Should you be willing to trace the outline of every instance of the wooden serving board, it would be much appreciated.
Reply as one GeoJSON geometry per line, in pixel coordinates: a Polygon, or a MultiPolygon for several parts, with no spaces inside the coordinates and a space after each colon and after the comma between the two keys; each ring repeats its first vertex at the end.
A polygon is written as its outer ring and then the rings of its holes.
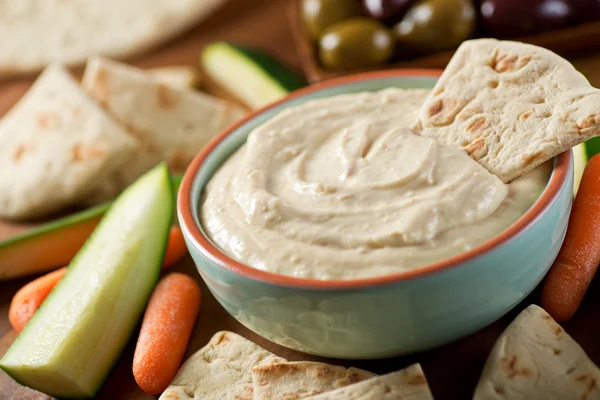
{"type": "MultiPolygon", "coordinates": [[[[231,0],[211,18],[196,29],[152,54],[131,62],[144,67],[181,64],[196,65],[198,54],[203,44],[216,40],[235,41],[259,47],[274,54],[291,66],[299,69],[300,61],[297,57],[285,12],[293,0],[231,0]]],[[[378,373],[395,371],[415,362],[421,363],[432,388],[435,398],[439,400],[470,399],[486,358],[495,341],[502,331],[525,305],[539,302],[539,288],[516,309],[497,322],[475,334],[451,344],[430,351],[409,356],[382,360],[354,361],[326,360],[332,363],[363,368],[378,373]]],[[[318,358],[298,353],[273,344],[251,332],[228,315],[215,300],[200,279],[191,260],[188,256],[174,268],[194,277],[203,285],[203,303],[187,354],[191,354],[206,344],[211,336],[219,330],[228,330],[237,332],[280,356],[293,360],[318,360],[318,358]]],[[[597,317],[600,307],[600,279],[596,279],[575,318],[564,325],[565,329],[582,345],[595,363],[600,364],[600,321],[597,317]]],[[[144,394],[137,386],[131,373],[133,341],[125,350],[99,394],[98,399],[118,399],[137,400],[157,398],[144,394]]],[[[25,278],[7,282],[0,282],[0,338],[0,357],[6,351],[16,336],[11,330],[7,316],[11,298],[17,290],[32,278],[25,278]]],[[[0,400],[49,399],[45,395],[21,387],[0,371],[0,400]]],[[[0,116],[27,90],[33,78],[23,78],[0,84],[0,116]]],[[[600,54],[594,56],[573,60],[596,86],[600,86],[600,54]]],[[[13,224],[0,221],[0,240],[29,228],[32,224],[13,224]]]]}

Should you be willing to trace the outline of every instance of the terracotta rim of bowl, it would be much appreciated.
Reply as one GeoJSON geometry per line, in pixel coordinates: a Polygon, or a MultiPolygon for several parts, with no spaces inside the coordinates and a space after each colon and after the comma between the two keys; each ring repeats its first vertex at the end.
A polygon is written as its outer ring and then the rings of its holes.
{"type": "Polygon", "coordinates": [[[182,181],[178,196],[178,213],[182,227],[188,234],[195,248],[205,257],[219,266],[241,276],[270,284],[308,289],[352,289],[391,284],[425,276],[459,266],[500,246],[513,238],[530,225],[549,205],[557,196],[567,177],[571,158],[570,150],[557,156],[556,165],[546,188],[536,203],[519,219],[499,235],[468,251],[432,264],[392,274],[367,278],[340,280],[323,280],[300,278],[277,274],[257,269],[234,260],[219,249],[205,236],[194,220],[191,201],[191,190],[196,176],[205,159],[222,141],[241,126],[261,113],[288,101],[319,90],[345,84],[351,84],[366,80],[399,77],[439,77],[442,71],[435,69],[406,69],[381,71],[359,74],[333,79],[298,90],[279,101],[251,113],[241,120],[230,126],[210,141],[193,160],[187,170],[182,181]]]}

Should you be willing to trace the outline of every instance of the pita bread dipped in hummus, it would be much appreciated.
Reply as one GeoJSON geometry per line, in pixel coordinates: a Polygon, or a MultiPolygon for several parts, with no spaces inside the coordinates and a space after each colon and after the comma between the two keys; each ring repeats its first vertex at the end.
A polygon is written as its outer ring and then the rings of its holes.
{"type": "Polygon", "coordinates": [[[474,400],[524,400],[528,399],[557,400],[575,399],[580,400],[600,400],[600,370],[589,358],[584,351],[546,311],[535,305],[531,305],[522,312],[501,335],[488,358],[474,395],[474,400]]]}
{"type": "Polygon", "coordinates": [[[457,51],[421,108],[417,122],[412,127],[414,132],[422,136],[435,138],[444,143],[462,148],[489,171],[508,183],[555,156],[593,137],[600,135],[600,90],[591,86],[587,79],[566,60],[546,49],[528,44],[490,39],[465,41],[457,51]]]}
{"type": "Polygon", "coordinates": [[[276,273],[298,277],[322,279],[346,279],[384,275],[429,264],[465,251],[497,235],[515,221],[533,204],[545,187],[551,169],[548,164],[507,185],[472,159],[462,150],[412,133],[408,128],[417,118],[419,109],[430,92],[420,89],[388,89],[380,92],[351,94],[315,100],[286,110],[253,131],[246,144],[221,167],[207,186],[202,207],[202,222],[213,241],[227,253],[249,265],[276,273]]]}

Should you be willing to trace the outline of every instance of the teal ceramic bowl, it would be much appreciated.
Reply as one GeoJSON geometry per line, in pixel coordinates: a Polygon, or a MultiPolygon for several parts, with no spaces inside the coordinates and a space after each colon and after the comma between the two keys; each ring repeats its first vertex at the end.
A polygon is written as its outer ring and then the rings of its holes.
{"type": "Polygon", "coordinates": [[[429,70],[397,70],[356,75],[330,81],[298,91],[272,106],[257,111],[220,134],[195,158],[184,177],[178,199],[178,215],[188,248],[203,279],[214,296],[230,314],[248,328],[277,344],[307,353],[336,358],[383,358],[430,349],[470,334],[493,322],[518,304],[539,284],[557,255],[565,235],[572,199],[573,171],[571,152],[566,152],[555,159],[551,178],[543,194],[527,213],[499,236],[470,251],[432,265],[387,276],[364,279],[325,281],[289,277],[258,270],[242,264],[223,254],[205,235],[199,219],[199,207],[204,186],[221,164],[244,143],[249,133],[256,127],[286,108],[314,99],[345,93],[377,90],[390,87],[411,88],[432,88],[440,72],[429,70]]]}

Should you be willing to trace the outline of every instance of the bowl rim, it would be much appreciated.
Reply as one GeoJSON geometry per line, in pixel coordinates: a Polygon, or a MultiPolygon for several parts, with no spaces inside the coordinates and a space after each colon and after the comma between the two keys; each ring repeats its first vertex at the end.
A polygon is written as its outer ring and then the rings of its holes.
{"type": "Polygon", "coordinates": [[[279,286],[294,287],[300,289],[354,289],[393,284],[426,276],[458,267],[499,247],[517,236],[528,228],[539,216],[543,214],[559,194],[567,179],[571,160],[571,152],[567,151],[557,156],[555,165],[545,190],[529,210],[503,232],[478,246],[449,258],[424,266],[386,275],[365,278],[324,280],[294,277],[261,270],[242,263],[230,257],[221,250],[204,235],[194,219],[192,207],[192,187],[197,175],[205,160],[220,143],[233,132],[262,113],[289,101],[327,88],[369,80],[399,77],[439,77],[443,71],[438,69],[395,69],[349,75],[319,83],[297,90],[280,100],[250,113],[218,134],[197,154],[185,172],[179,191],[177,201],[177,209],[180,225],[187,238],[200,253],[214,264],[238,275],[261,282],[279,286]]]}

